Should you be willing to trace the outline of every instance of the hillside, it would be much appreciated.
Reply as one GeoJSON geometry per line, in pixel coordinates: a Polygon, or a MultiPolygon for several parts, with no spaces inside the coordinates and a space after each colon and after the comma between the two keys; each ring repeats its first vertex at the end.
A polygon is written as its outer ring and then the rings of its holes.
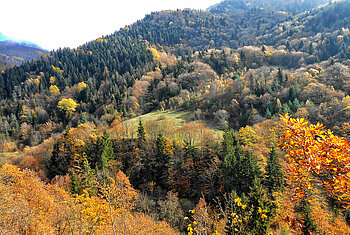
{"type": "MultiPolygon", "coordinates": [[[[38,60],[26,60],[21,65],[3,69],[0,76],[0,196],[0,214],[0,233],[19,231],[27,233],[47,231],[54,233],[138,234],[156,232],[160,234],[237,234],[350,234],[350,164],[349,159],[350,119],[350,0],[334,2],[320,6],[324,1],[271,1],[236,0],[222,2],[204,11],[186,9],[182,10],[153,12],[133,24],[74,49],[65,48],[42,55],[38,60]],[[23,217],[30,221],[21,227],[23,217]],[[28,216],[17,216],[18,211],[28,216]]],[[[4,42],[7,52],[22,58],[25,50],[29,57],[34,55],[27,46],[15,44],[19,54],[12,52],[8,42],[4,42]]]]}
{"type": "Polygon", "coordinates": [[[264,8],[270,10],[279,11],[283,11],[294,14],[298,14],[307,11],[311,10],[316,7],[330,3],[326,0],[287,0],[283,1],[275,0],[225,0],[207,9],[209,12],[222,14],[223,13],[230,14],[248,10],[256,8],[264,8]]]}
{"type": "Polygon", "coordinates": [[[0,60],[10,66],[19,65],[20,65],[24,62],[29,60],[34,59],[34,60],[39,58],[43,55],[47,54],[47,51],[44,50],[34,45],[25,43],[24,42],[6,41],[0,41],[0,60]]]}

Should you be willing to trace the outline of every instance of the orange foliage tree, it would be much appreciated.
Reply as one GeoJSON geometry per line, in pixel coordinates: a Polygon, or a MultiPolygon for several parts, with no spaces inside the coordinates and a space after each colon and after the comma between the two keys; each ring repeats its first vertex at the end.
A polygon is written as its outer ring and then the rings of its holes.
{"type": "Polygon", "coordinates": [[[295,193],[294,199],[309,199],[309,193],[313,186],[312,182],[314,178],[312,176],[316,174],[329,194],[337,198],[338,202],[344,205],[346,209],[350,207],[350,147],[348,141],[343,138],[335,136],[332,131],[325,129],[324,124],[317,123],[316,125],[310,124],[304,118],[296,119],[292,118],[286,114],[280,117],[285,125],[286,132],[281,138],[282,142],[281,147],[288,152],[286,156],[290,164],[289,178],[295,193]]]}

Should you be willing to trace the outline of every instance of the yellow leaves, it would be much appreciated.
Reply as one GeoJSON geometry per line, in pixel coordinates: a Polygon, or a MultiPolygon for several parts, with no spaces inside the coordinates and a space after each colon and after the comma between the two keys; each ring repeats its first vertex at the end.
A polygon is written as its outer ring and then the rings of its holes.
{"type": "Polygon", "coordinates": [[[33,79],[34,84],[38,86],[39,86],[40,82],[40,77],[39,77],[35,79],[33,79]]]}
{"type": "Polygon", "coordinates": [[[107,39],[97,38],[96,41],[102,43],[103,42],[107,42],[107,39]]]}
{"type": "Polygon", "coordinates": [[[53,66],[55,65],[51,65],[51,67],[54,71],[62,73],[64,71],[62,70],[58,67],[53,66]]]}
{"type": "Polygon", "coordinates": [[[74,100],[70,98],[68,99],[63,98],[62,100],[58,102],[58,106],[57,107],[62,110],[66,112],[66,117],[69,117],[76,109],[76,108],[78,105],[74,100]]]}
{"type": "Polygon", "coordinates": [[[54,84],[56,80],[55,78],[51,76],[49,82],[51,83],[49,84],[54,84]]]}
{"type": "Polygon", "coordinates": [[[80,92],[86,89],[87,88],[87,84],[83,82],[80,82],[78,85],[78,92],[80,92]]]}
{"type": "Polygon", "coordinates": [[[236,219],[235,217],[232,221],[233,224],[236,224],[238,221],[237,217],[236,219]]]}
{"type": "Polygon", "coordinates": [[[240,203],[241,202],[241,198],[237,197],[234,201],[236,203],[240,203]]]}
{"type": "Polygon", "coordinates": [[[160,55],[156,48],[155,48],[151,46],[151,47],[148,48],[152,53],[155,61],[158,62],[160,62],[160,55]]]}
{"type": "Polygon", "coordinates": [[[256,133],[250,126],[247,126],[245,127],[240,128],[239,132],[237,136],[241,144],[251,146],[256,142],[256,137],[255,139],[256,133]]]}
{"type": "Polygon", "coordinates": [[[60,93],[60,92],[59,88],[55,85],[51,85],[49,88],[50,93],[54,95],[59,95],[60,93]]]}
{"type": "Polygon", "coordinates": [[[342,101],[342,102],[345,107],[343,110],[344,112],[345,110],[346,115],[350,115],[350,97],[349,95],[345,97],[344,97],[342,101]]]}

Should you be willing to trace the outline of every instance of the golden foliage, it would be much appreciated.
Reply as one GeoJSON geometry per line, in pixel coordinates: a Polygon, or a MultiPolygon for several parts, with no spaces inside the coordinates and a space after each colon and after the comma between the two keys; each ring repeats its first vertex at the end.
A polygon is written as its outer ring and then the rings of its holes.
{"type": "Polygon", "coordinates": [[[51,76],[49,82],[51,83],[49,84],[54,84],[56,80],[53,76],[51,76]]]}
{"type": "Polygon", "coordinates": [[[59,88],[55,85],[51,85],[49,88],[50,93],[54,95],[59,95],[60,93],[60,92],[59,88]]]}
{"type": "Polygon", "coordinates": [[[241,144],[251,146],[256,142],[256,132],[249,126],[244,127],[240,128],[239,132],[237,136],[241,144]]]}
{"type": "Polygon", "coordinates": [[[159,53],[156,48],[151,46],[151,47],[148,48],[152,53],[155,61],[158,62],[160,62],[160,57],[161,57],[159,53]]]}
{"type": "Polygon", "coordinates": [[[137,193],[130,185],[128,178],[121,171],[117,174],[115,179],[111,180],[111,186],[103,188],[109,193],[99,196],[101,197],[91,196],[86,190],[80,195],[71,195],[65,190],[56,185],[46,184],[40,180],[32,171],[28,170],[21,171],[18,167],[6,164],[0,170],[0,234],[136,234],[177,234],[166,222],[156,222],[149,217],[142,214],[134,214],[131,210],[133,206],[133,201],[137,193]]]}
{"type": "Polygon", "coordinates": [[[83,82],[80,82],[78,85],[78,91],[80,92],[86,89],[87,88],[87,84],[83,82]]]}
{"type": "Polygon", "coordinates": [[[58,102],[58,106],[57,107],[62,110],[66,112],[66,117],[69,117],[74,111],[75,113],[76,108],[78,105],[74,100],[70,98],[68,99],[63,98],[62,100],[58,102]]]}

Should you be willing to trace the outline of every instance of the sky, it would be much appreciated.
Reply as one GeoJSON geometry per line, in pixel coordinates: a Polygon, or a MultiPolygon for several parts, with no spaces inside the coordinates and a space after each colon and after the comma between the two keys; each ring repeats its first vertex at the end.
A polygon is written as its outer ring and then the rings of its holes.
{"type": "Polygon", "coordinates": [[[143,18],[145,15],[155,11],[172,9],[172,10],[188,8],[205,10],[210,6],[222,1],[220,0],[5,0],[1,2],[0,25],[0,32],[9,37],[18,40],[23,40],[35,43],[45,49],[50,50],[66,47],[74,48],[103,35],[107,35],[112,33],[127,25],[131,24],[143,18]]]}

